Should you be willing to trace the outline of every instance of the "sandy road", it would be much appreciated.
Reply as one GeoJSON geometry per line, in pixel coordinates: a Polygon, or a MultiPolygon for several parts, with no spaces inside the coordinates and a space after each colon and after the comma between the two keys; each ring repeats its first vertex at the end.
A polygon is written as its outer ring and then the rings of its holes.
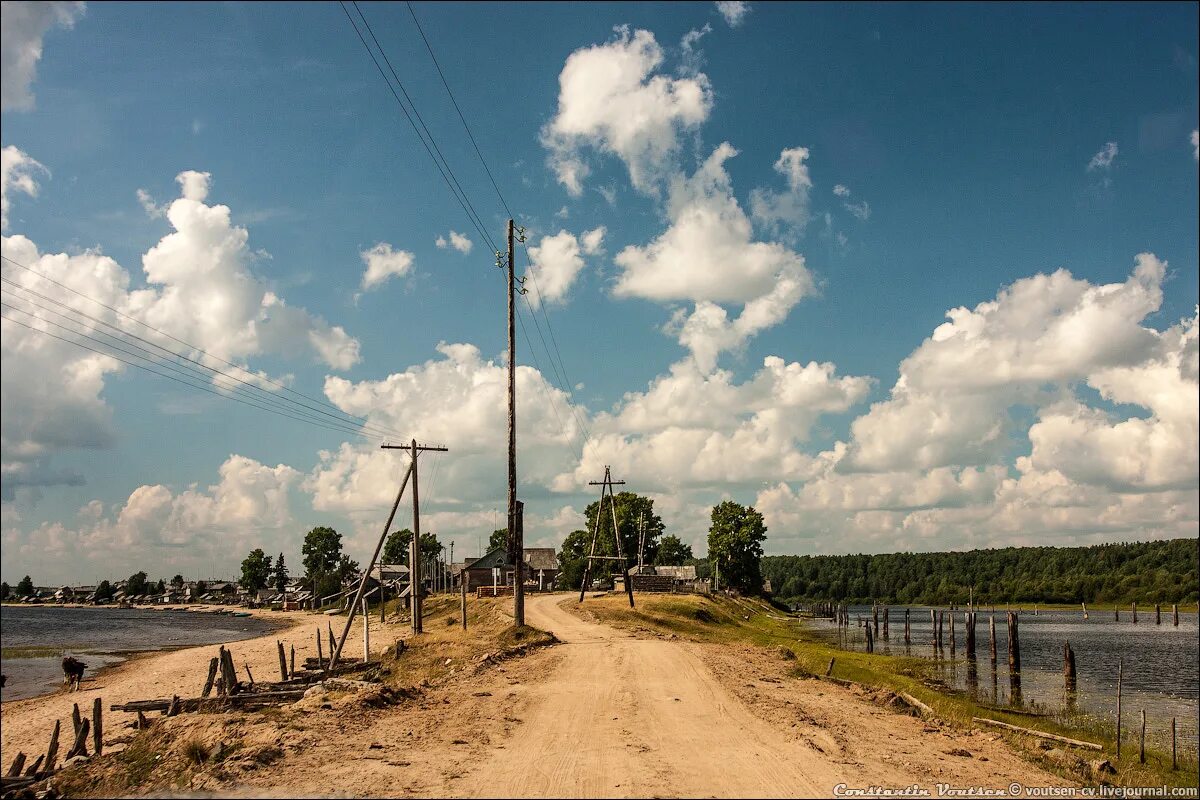
{"type": "Polygon", "coordinates": [[[635,639],[611,628],[582,621],[557,606],[564,597],[551,595],[527,598],[527,622],[553,633],[563,641],[561,665],[538,688],[539,700],[532,706],[520,732],[478,766],[456,790],[467,796],[629,796],[724,796],[769,797],[826,795],[838,778],[829,761],[754,717],[743,703],[726,692],[696,654],[684,643],[635,639]]]}

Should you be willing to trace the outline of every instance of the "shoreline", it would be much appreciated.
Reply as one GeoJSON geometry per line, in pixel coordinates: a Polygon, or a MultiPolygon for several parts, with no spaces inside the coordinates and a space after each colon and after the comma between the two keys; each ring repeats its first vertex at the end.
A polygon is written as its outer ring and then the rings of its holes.
{"type": "Polygon", "coordinates": [[[110,705],[146,699],[199,696],[209,661],[222,643],[233,651],[239,672],[248,665],[258,675],[267,676],[278,671],[276,640],[295,647],[297,660],[316,654],[312,626],[317,625],[324,631],[327,615],[311,612],[276,612],[255,608],[253,616],[279,623],[275,629],[251,638],[163,650],[140,651],[117,663],[89,673],[79,691],[70,693],[64,689],[32,697],[4,701],[0,706],[0,757],[10,760],[16,752],[35,753],[43,751],[57,719],[69,730],[72,707],[77,704],[86,716],[93,701],[99,697],[105,710],[105,726],[114,738],[135,715],[109,711],[110,705]]]}
{"type": "MultiPolygon", "coordinates": [[[[90,656],[112,660],[95,667],[89,667],[85,681],[99,680],[107,673],[138,658],[168,653],[191,648],[212,646],[213,645],[179,644],[169,644],[145,648],[126,648],[114,650],[99,649],[95,646],[83,647],[33,646],[28,648],[16,647],[6,649],[15,650],[47,650],[44,654],[20,656],[7,655],[3,660],[10,663],[42,658],[57,658],[64,652],[79,656],[90,656]]],[[[243,609],[252,618],[269,622],[269,630],[226,643],[246,641],[276,634],[291,627],[279,615],[309,612],[275,612],[265,609],[243,609]]],[[[87,604],[3,604],[20,608],[39,607],[82,609],[93,609],[98,611],[129,610],[114,606],[99,606],[87,604]]],[[[15,702],[31,700],[55,694],[60,690],[48,687],[32,695],[0,699],[0,705],[6,706],[15,702]]],[[[183,609],[173,607],[134,606],[133,610],[179,611],[183,609]]],[[[215,611],[200,612],[220,616],[215,611]]]]}

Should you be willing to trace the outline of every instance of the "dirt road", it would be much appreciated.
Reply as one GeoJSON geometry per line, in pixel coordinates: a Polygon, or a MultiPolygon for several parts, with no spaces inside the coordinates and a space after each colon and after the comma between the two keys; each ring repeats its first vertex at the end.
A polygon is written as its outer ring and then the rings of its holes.
{"type": "Polygon", "coordinates": [[[633,638],[607,627],[585,622],[557,607],[563,596],[535,596],[527,601],[527,622],[552,632],[564,642],[562,665],[539,686],[539,700],[517,735],[485,762],[459,787],[466,795],[548,796],[739,796],[770,797],[827,795],[839,777],[826,761],[753,716],[744,705],[725,690],[691,649],[677,642],[633,638]]]}

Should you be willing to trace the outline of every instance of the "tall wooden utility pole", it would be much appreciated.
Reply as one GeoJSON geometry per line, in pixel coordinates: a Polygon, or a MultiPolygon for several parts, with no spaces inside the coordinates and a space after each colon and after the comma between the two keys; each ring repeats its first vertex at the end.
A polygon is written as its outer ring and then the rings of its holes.
{"type": "Polygon", "coordinates": [[[507,495],[508,509],[507,544],[508,557],[514,568],[514,625],[518,627],[525,625],[523,587],[524,580],[523,537],[523,526],[518,518],[519,511],[516,492],[516,404],[515,381],[516,356],[515,319],[515,298],[516,288],[514,248],[514,223],[511,218],[507,224],[507,253],[506,264],[507,272],[508,388],[508,491],[507,495]]]}
{"type": "Polygon", "coordinates": [[[410,542],[409,561],[411,628],[414,634],[422,633],[422,592],[420,541],[419,495],[417,458],[419,453],[424,451],[447,452],[447,447],[437,446],[419,445],[414,438],[410,444],[397,445],[383,444],[382,449],[401,449],[410,451],[413,510],[413,535],[410,542]]]}

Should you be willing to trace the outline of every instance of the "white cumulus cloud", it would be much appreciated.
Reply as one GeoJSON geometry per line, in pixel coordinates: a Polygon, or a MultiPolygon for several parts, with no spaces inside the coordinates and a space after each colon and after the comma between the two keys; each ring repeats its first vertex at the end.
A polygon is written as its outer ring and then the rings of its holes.
{"type": "Polygon", "coordinates": [[[85,2],[30,2],[5,0],[0,8],[0,78],[0,110],[28,110],[33,108],[34,96],[31,88],[36,75],[37,64],[43,53],[43,40],[47,32],[55,26],[70,28],[84,12],[85,2]]]}
{"type": "Polygon", "coordinates": [[[1087,166],[1087,171],[1107,170],[1111,167],[1119,152],[1118,144],[1115,142],[1107,142],[1102,149],[1092,156],[1087,166]]]}
{"type": "Polygon", "coordinates": [[[37,174],[49,174],[43,165],[15,146],[9,145],[0,150],[0,230],[7,230],[9,226],[10,191],[17,191],[31,197],[36,197],[39,186],[36,179],[37,174]]]}
{"type": "Polygon", "coordinates": [[[730,27],[739,27],[743,22],[745,17],[751,10],[749,4],[743,0],[718,0],[715,4],[718,11],[730,27]]]}
{"type": "Polygon", "coordinates": [[[550,151],[549,163],[561,184],[574,196],[579,196],[590,170],[583,151],[588,148],[620,158],[627,166],[634,188],[652,193],[678,152],[681,133],[695,128],[707,118],[712,106],[712,93],[706,76],[701,73],[678,77],[657,73],[665,57],[652,32],[621,27],[610,42],[577,50],[569,56],[559,77],[560,89],[556,114],[542,129],[541,142],[550,151]]]}
{"type": "Polygon", "coordinates": [[[361,288],[365,291],[379,287],[394,276],[403,276],[409,274],[415,260],[412,252],[401,250],[394,250],[391,244],[381,242],[364,251],[360,252],[360,256],[366,268],[361,280],[361,288]]]}
{"type": "Polygon", "coordinates": [[[434,244],[440,249],[452,248],[465,255],[470,253],[473,247],[473,243],[466,235],[450,230],[448,237],[438,236],[434,244]]]}

